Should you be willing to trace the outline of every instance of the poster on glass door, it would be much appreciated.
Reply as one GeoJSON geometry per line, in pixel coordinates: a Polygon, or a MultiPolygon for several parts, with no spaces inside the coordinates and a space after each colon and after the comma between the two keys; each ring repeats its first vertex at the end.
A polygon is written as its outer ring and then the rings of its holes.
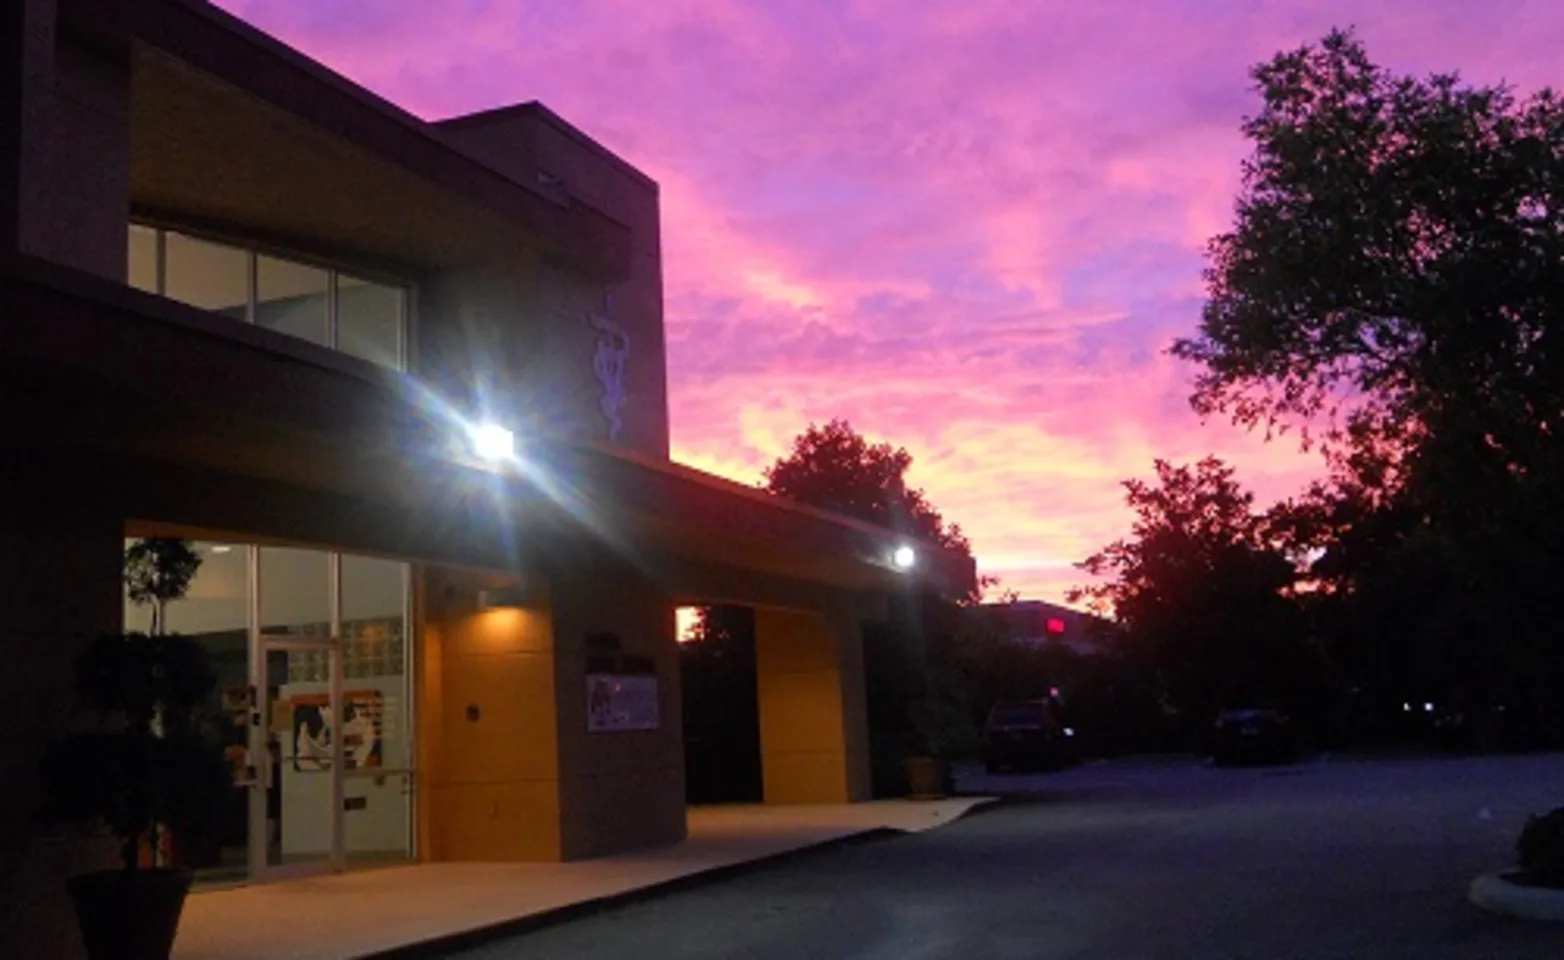
{"type": "MultiPolygon", "coordinates": [[[[384,695],[379,690],[352,690],[344,692],[341,733],[345,768],[349,770],[377,768],[383,765],[383,740],[384,695]]],[[[332,730],[328,696],[324,694],[300,694],[285,701],[291,713],[291,733],[293,741],[293,767],[300,772],[323,772],[331,769],[332,741],[337,732],[332,730]]]]}

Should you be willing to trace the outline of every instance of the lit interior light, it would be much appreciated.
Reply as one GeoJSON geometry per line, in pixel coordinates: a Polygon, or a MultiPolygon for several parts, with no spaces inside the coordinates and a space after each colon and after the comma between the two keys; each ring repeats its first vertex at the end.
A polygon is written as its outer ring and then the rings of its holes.
{"type": "Polygon", "coordinates": [[[1404,702],[1403,707],[1404,712],[1411,712],[1412,708],[1411,704],[1408,702],[1404,702]]]}
{"type": "Polygon", "coordinates": [[[515,438],[513,433],[504,427],[491,423],[482,423],[469,428],[469,433],[474,450],[483,459],[497,461],[510,459],[515,456],[515,438]]]}
{"type": "Polygon", "coordinates": [[[218,545],[211,547],[211,552],[214,554],[225,554],[231,552],[232,547],[227,545],[218,545]]]}
{"type": "Polygon", "coordinates": [[[1425,702],[1424,707],[1425,712],[1431,713],[1435,710],[1435,705],[1431,702],[1425,702]]]}
{"type": "Polygon", "coordinates": [[[892,562],[895,567],[902,570],[909,570],[916,564],[916,554],[913,548],[907,545],[902,545],[895,548],[892,555],[892,562]]]}
{"type": "Polygon", "coordinates": [[[1064,727],[1063,732],[1064,736],[1068,738],[1075,736],[1075,730],[1071,727],[1064,727]]]}

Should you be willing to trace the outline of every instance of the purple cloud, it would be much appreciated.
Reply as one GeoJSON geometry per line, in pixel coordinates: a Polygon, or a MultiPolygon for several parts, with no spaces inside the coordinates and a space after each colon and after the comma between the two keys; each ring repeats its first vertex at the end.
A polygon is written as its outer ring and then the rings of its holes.
{"type": "Polygon", "coordinates": [[[1536,2],[1204,0],[1080,3],[991,0],[797,0],[625,0],[353,4],[340,0],[223,0],[222,5],[416,113],[434,118],[529,99],[541,99],[661,182],[675,453],[683,461],[751,481],[809,421],[847,415],[862,430],[907,446],[916,455],[915,479],[972,537],[981,565],[1027,595],[1056,597],[1080,576],[1069,565],[1126,528],[1117,481],[1150,472],[1151,457],[1228,456],[1265,499],[1290,494],[1320,467],[1286,440],[1271,445],[1221,424],[1200,424],[1184,403],[1192,374],[1158,352],[1198,320],[1203,241],[1227,225],[1245,148],[1237,125],[1254,103],[1246,70],[1257,60],[1354,24],[1374,55],[1392,68],[1423,73],[1457,68],[1473,80],[1536,87],[1563,80],[1564,8],[1536,2]]]}

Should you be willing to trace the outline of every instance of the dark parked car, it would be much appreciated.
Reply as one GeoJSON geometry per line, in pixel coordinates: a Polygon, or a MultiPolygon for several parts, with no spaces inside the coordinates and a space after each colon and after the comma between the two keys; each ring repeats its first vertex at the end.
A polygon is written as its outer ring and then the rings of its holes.
{"type": "Polygon", "coordinates": [[[1289,717],[1278,708],[1244,708],[1223,710],[1216,720],[1212,759],[1219,765],[1274,763],[1291,763],[1297,759],[1297,746],[1294,730],[1289,717]]]}
{"type": "Polygon", "coordinates": [[[994,773],[1009,769],[1059,769],[1075,761],[1074,730],[1064,724],[1057,704],[1049,700],[1003,701],[992,706],[983,731],[983,759],[987,772],[994,773]]]}

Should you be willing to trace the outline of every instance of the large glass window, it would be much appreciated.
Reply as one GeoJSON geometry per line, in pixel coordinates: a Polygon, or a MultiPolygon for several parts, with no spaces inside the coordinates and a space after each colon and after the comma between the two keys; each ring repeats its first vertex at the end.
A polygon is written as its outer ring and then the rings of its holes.
{"type": "Polygon", "coordinates": [[[159,236],[157,231],[140,225],[131,225],[127,254],[127,279],[130,286],[154,294],[159,292],[159,236]]]}
{"type": "Polygon", "coordinates": [[[210,241],[174,231],[133,224],[129,227],[127,256],[129,285],[204,309],[249,322],[394,369],[405,369],[409,295],[405,287],[232,245],[210,241]]]}
{"type": "Polygon", "coordinates": [[[344,352],[389,367],[401,369],[404,365],[402,339],[406,294],[402,288],[372,282],[343,274],[338,277],[337,347],[344,352]]]}
{"type": "Polygon", "coordinates": [[[343,674],[344,852],[349,861],[399,860],[409,857],[412,781],[405,771],[412,767],[410,721],[406,698],[406,646],[407,575],[405,564],[365,557],[342,556],[340,571],[341,649],[343,674]]]}
{"type": "Polygon", "coordinates": [[[251,294],[249,253],[241,248],[211,242],[167,231],[164,236],[163,256],[164,296],[203,309],[243,320],[247,318],[251,294]]]}
{"type": "Polygon", "coordinates": [[[325,639],[332,635],[332,612],[330,575],[331,555],[321,551],[286,548],[261,548],[259,552],[259,580],[260,584],[259,629],[262,634],[276,638],[289,637],[325,639]]]}
{"type": "MultiPolygon", "coordinates": [[[[409,569],[406,563],[318,550],[197,541],[192,544],[202,562],[185,597],[167,605],[165,628],[198,638],[209,653],[219,681],[202,713],[203,730],[223,747],[234,769],[236,782],[220,845],[177,853],[179,863],[199,869],[202,881],[278,876],[348,865],[404,860],[412,856],[413,748],[409,654],[409,569]]],[[[150,627],[150,610],[125,599],[125,628],[144,631],[150,627]]]]}
{"type": "Polygon", "coordinates": [[[257,293],[254,318],[258,325],[326,346],[331,346],[330,315],[330,276],[327,270],[269,256],[258,256],[257,261],[257,293]]]}
{"type": "MultiPolygon", "coordinates": [[[[224,808],[220,832],[212,843],[198,847],[174,845],[175,863],[194,869],[201,880],[219,882],[245,878],[247,873],[250,838],[249,799],[252,758],[249,741],[249,610],[248,549],[233,544],[197,542],[191,544],[201,562],[184,598],[166,605],[164,626],[167,632],[182,634],[198,640],[205,649],[217,683],[198,713],[201,733],[224,751],[236,783],[224,808]]],[[[125,596],[125,629],[146,633],[151,627],[151,608],[133,603],[125,596]]]]}

